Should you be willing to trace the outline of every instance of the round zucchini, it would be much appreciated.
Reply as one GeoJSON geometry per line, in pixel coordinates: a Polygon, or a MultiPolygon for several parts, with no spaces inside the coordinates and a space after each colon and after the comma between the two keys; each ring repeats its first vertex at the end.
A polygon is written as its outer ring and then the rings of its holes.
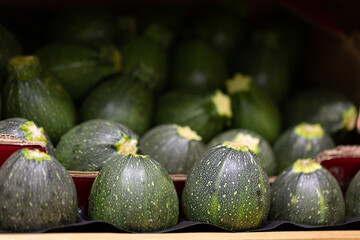
{"type": "Polygon", "coordinates": [[[169,174],[187,174],[193,165],[195,161],[199,159],[201,155],[205,150],[205,147],[201,140],[201,137],[187,126],[183,127],[175,124],[163,124],[165,125],[160,125],[148,131],[140,140],[140,148],[143,153],[151,156],[155,160],[162,164],[169,174]]]}
{"type": "Polygon", "coordinates": [[[143,135],[149,128],[153,117],[153,93],[148,88],[149,78],[141,72],[144,69],[138,69],[138,71],[126,74],[116,76],[101,84],[89,94],[82,104],[80,110],[81,121],[100,118],[119,122],[127,126],[139,135],[143,135]],[[138,74],[137,76],[131,76],[138,74]]]}
{"type": "Polygon", "coordinates": [[[160,92],[164,89],[166,85],[167,67],[167,56],[164,49],[156,42],[146,37],[138,37],[129,42],[121,47],[121,51],[123,62],[123,70],[125,74],[129,74],[136,68],[141,68],[143,71],[152,73],[153,76],[148,83],[148,87],[156,92],[160,92]]]}
{"type": "Polygon", "coordinates": [[[334,143],[330,136],[324,131],[320,124],[314,124],[302,123],[298,125],[287,130],[279,137],[275,143],[273,148],[278,165],[277,172],[280,173],[295,162],[297,159],[308,158],[315,158],[318,154],[327,149],[331,149],[335,147],[334,143]]]}
{"type": "Polygon", "coordinates": [[[104,78],[120,71],[121,69],[121,56],[117,48],[110,45],[105,45],[96,50],[81,45],[58,43],[54,43],[44,46],[36,51],[37,56],[39,57],[43,67],[43,70],[50,74],[60,81],[75,101],[78,102],[83,99],[88,92],[100,81],[104,78]]]}
{"type": "Polygon", "coordinates": [[[38,126],[42,126],[51,139],[53,143],[57,143],[61,135],[70,129],[76,122],[76,114],[74,105],[70,97],[61,85],[46,75],[42,75],[41,66],[37,57],[33,56],[16,56],[11,59],[8,66],[9,78],[3,89],[3,97],[4,117],[9,118],[18,117],[28,119],[35,122],[38,126]]]}
{"type": "Polygon", "coordinates": [[[338,183],[331,173],[319,164],[312,161],[312,159],[299,159],[291,166],[284,171],[275,181],[272,185],[271,192],[271,202],[270,219],[275,220],[285,220],[298,223],[313,225],[331,225],[343,223],[345,215],[345,207],[343,195],[338,183]]]}
{"type": "Polygon", "coordinates": [[[77,197],[74,183],[71,177],[65,168],[53,157],[37,150],[21,149],[12,154],[2,166],[0,170],[0,199],[2,206],[0,210],[0,229],[4,231],[19,232],[29,232],[43,230],[48,228],[61,226],[77,222],[77,197]]]}
{"type": "Polygon", "coordinates": [[[176,191],[172,181],[165,169],[159,163],[147,156],[130,154],[126,155],[121,154],[110,158],[98,175],[92,187],[89,199],[89,217],[94,220],[106,221],[122,229],[138,232],[150,232],[162,230],[175,226],[178,222],[179,208],[179,204],[176,191]]]}
{"type": "Polygon", "coordinates": [[[285,112],[284,117],[288,126],[305,121],[311,123],[320,123],[326,131],[333,135],[339,132],[346,132],[354,130],[356,126],[356,122],[358,114],[357,108],[355,106],[351,101],[344,96],[333,90],[318,89],[314,90],[308,90],[300,93],[292,98],[285,106],[285,112]]]}
{"type": "Polygon", "coordinates": [[[119,154],[136,153],[137,149],[138,139],[137,135],[125,126],[119,123],[107,120],[95,119],[77,125],[62,136],[56,150],[56,157],[68,170],[87,171],[99,171],[108,159],[119,154]]]}
{"type": "Polygon", "coordinates": [[[156,121],[157,125],[168,123],[173,123],[184,126],[188,126],[202,137],[205,142],[211,139],[215,135],[221,132],[227,122],[232,116],[230,97],[224,94],[219,90],[216,91],[209,94],[197,94],[192,92],[180,91],[175,91],[169,92],[160,98],[157,106],[156,121]]]}
{"type": "Polygon", "coordinates": [[[356,217],[360,217],[360,170],[353,178],[350,183],[346,191],[345,196],[345,202],[346,216],[356,217]]]}
{"type": "Polygon", "coordinates": [[[248,230],[260,227],[264,223],[267,218],[270,207],[270,187],[268,177],[263,168],[257,156],[245,146],[237,143],[229,142],[225,142],[206,151],[199,160],[194,165],[188,176],[183,193],[183,208],[186,218],[193,221],[197,221],[209,223],[220,226],[229,230],[236,231],[248,230]]]}
{"type": "Polygon", "coordinates": [[[50,139],[42,127],[38,127],[34,122],[26,119],[20,118],[11,118],[0,121],[0,134],[6,134],[15,135],[17,139],[23,140],[44,142],[46,145],[46,150],[49,155],[55,156],[55,150],[53,145],[50,139]]]}
{"type": "Polygon", "coordinates": [[[274,153],[269,143],[260,135],[256,133],[251,130],[245,129],[230,129],[214,137],[207,145],[208,148],[210,148],[225,141],[236,142],[247,146],[253,152],[257,155],[268,176],[274,176],[276,173],[276,165],[277,163],[274,156],[274,153]]]}
{"type": "Polygon", "coordinates": [[[150,38],[156,42],[166,49],[169,49],[173,42],[173,40],[177,39],[178,35],[181,31],[182,24],[185,17],[184,11],[178,5],[171,4],[165,4],[157,5],[150,9],[149,8],[143,9],[144,11],[139,12],[137,19],[139,24],[139,32],[145,36],[150,38]]]}
{"type": "Polygon", "coordinates": [[[232,61],[236,64],[233,71],[243,73],[243,74],[252,76],[254,85],[260,90],[261,90],[271,97],[275,102],[280,103],[285,99],[288,94],[290,86],[290,68],[286,61],[280,53],[273,49],[265,46],[260,46],[256,44],[247,44],[249,45],[244,45],[242,50],[232,61]]]}
{"type": "Polygon", "coordinates": [[[233,113],[232,124],[232,128],[243,128],[252,130],[263,136],[267,141],[272,142],[276,139],[280,132],[281,126],[281,120],[280,113],[275,103],[264,93],[255,88],[252,83],[252,77],[242,75],[238,73],[231,79],[226,82],[227,92],[231,97],[232,109],[233,113]]]}

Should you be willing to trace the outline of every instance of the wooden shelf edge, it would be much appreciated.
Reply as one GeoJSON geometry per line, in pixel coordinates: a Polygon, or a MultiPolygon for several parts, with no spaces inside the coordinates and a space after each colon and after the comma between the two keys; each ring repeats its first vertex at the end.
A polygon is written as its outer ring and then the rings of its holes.
{"type": "Polygon", "coordinates": [[[247,233],[173,233],[151,234],[136,234],[114,233],[65,233],[19,234],[0,234],[0,239],[6,239],[21,240],[25,239],[32,240],[77,240],[84,239],[91,240],[100,239],[104,240],[119,239],[141,240],[139,239],[150,240],[163,240],[161,239],[176,240],[192,239],[203,240],[216,240],[220,239],[225,240],[233,240],[238,239],[249,240],[260,239],[258,240],[277,239],[285,240],[290,239],[308,240],[317,239],[336,239],[340,240],[345,239],[360,239],[360,230],[350,230],[348,231],[302,231],[280,232],[269,232],[247,233]]]}

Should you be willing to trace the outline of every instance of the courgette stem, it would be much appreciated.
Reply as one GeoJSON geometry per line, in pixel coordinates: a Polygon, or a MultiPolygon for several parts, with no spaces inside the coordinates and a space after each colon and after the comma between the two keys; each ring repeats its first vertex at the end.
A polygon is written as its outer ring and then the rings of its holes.
{"type": "Polygon", "coordinates": [[[295,130],[294,130],[296,134],[306,139],[310,140],[315,138],[319,138],[323,137],[324,133],[324,131],[320,124],[315,124],[301,123],[300,125],[296,126],[295,130]]]}
{"type": "Polygon", "coordinates": [[[356,126],[356,122],[358,115],[358,113],[355,107],[353,106],[344,112],[343,113],[343,126],[346,131],[350,131],[354,130],[356,126]]]}
{"type": "Polygon", "coordinates": [[[39,78],[42,70],[41,67],[38,57],[30,55],[28,56],[24,56],[20,55],[22,56],[16,56],[10,59],[8,66],[8,69],[9,79],[21,82],[36,78],[39,78]]]}
{"type": "Polygon", "coordinates": [[[311,173],[316,171],[317,170],[321,168],[321,166],[320,164],[313,161],[313,159],[309,158],[307,159],[299,159],[293,164],[292,171],[298,173],[311,173]]]}
{"type": "Polygon", "coordinates": [[[26,148],[26,149],[23,150],[24,158],[25,158],[29,160],[34,160],[35,162],[50,161],[51,159],[49,155],[45,153],[40,151],[39,149],[31,150],[26,148]]]}

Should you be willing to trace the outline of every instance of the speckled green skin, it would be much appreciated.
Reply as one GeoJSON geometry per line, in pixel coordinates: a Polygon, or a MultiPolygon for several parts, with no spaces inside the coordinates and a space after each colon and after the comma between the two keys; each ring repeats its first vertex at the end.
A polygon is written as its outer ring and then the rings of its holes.
{"type": "Polygon", "coordinates": [[[123,62],[123,70],[126,74],[130,72],[136,67],[142,67],[153,73],[153,78],[147,83],[148,87],[156,92],[161,92],[164,88],[166,84],[167,66],[167,57],[164,49],[157,43],[153,41],[148,38],[140,37],[135,39],[121,47],[121,51],[123,62]]]}
{"type": "Polygon", "coordinates": [[[131,154],[127,155],[118,155],[110,159],[104,166],[95,180],[89,198],[89,215],[91,219],[105,221],[110,223],[122,229],[137,232],[150,232],[162,230],[175,226],[178,222],[179,206],[176,190],[169,175],[161,165],[148,156],[135,156],[131,154]]]}
{"type": "Polygon", "coordinates": [[[60,84],[54,81],[50,78],[46,76],[41,76],[41,78],[34,78],[22,82],[16,81],[16,79],[7,81],[3,89],[3,113],[5,118],[11,118],[16,117],[25,118],[35,122],[38,126],[42,126],[54,144],[56,144],[59,140],[61,135],[70,129],[76,122],[76,114],[74,105],[70,97],[60,84]]]}
{"type": "Polygon", "coordinates": [[[228,71],[226,66],[226,62],[223,56],[209,45],[208,43],[198,40],[185,42],[176,48],[174,55],[171,61],[172,65],[171,84],[174,89],[185,89],[203,91],[210,91],[219,88],[223,88],[224,82],[228,77],[228,71]]]}
{"type": "Polygon", "coordinates": [[[174,123],[183,126],[188,126],[203,138],[205,142],[209,140],[214,136],[222,131],[228,119],[224,117],[219,116],[215,106],[211,100],[211,95],[199,94],[183,91],[172,91],[160,97],[157,107],[156,118],[156,124],[158,125],[168,123],[174,123]]]}
{"type": "Polygon", "coordinates": [[[288,126],[299,123],[303,121],[311,123],[320,123],[329,134],[333,134],[339,131],[345,131],[343,124],[343,120],[342,115],[348,109],[355,106],[351,101],[344,96],[334,91],[317,89],[315,90],[310,90],[300,93],[292,98],[285,106],[284,113],[285,121],[288,126]]]}
{"type": "Polygon", "coordinates": [[[297,173],[292,171],[291,166],[280,175],[272,185],[271,192],[271,208],[269,218],[273,220],[287,220],[292,222],[313,225],[330,225],[343,223],[345,215],[345,207],[342,192],[336,180],[329,171],[321,167],[320,169],[310,173],[297,173]]]}
{"type": "Polygon", "coordinates": [[[107,119],[119,122],[127,126],[140,135],[144,134],[149,128],[152,120],[154,104],[153,95],[151,91],[141,82],[127,75],[120,75],[122,76],[117,76],[100,85],[90,93],[83,103],[80,109],[80,114],[82,121],[99,118],[103,119],[107,119]]]}
{"type": "Polygon", "coordinates": [[[277,163],[274,156],[274,153],[269,143],[260,135],[250,130],[246,129],[230,129],[214,137],[207,145],[208,148],[210,148],[225,141],[229,141],[231,142],[235,141],[237,135],[241,133],[249,135],[253,137],[254,138],[259,139],[258,151],[257,155],[268,176],[274,176],[276,172],[276,165],[277,163]]]}
{"type": "Polygon", "coordinates": [[[277,173],[279,174],[298,159],[311,158],[315,158],[318,154],[327,149],[331,149],[335,147],[334,143],[330,136],[325,132],[323,136],[311,139],[306,139],[294,132],[296,126],[285,131],[276,141],[273,148],[275,156],[277,163],[277,173]]]}
{"type": "Polygon", "coordinates": [[[0,24],[0,76],[0,85],[1,87],[4,83],[6,79],[6,69],[8,60],[13,56],[21,54],[21,47],[19,43],[12,33],[9,32],[5,27],[0,24]]]}
{"type": "Polygon", "coordinates": [[[124,135],[134,139],[138,139],[137,135],[125,126],[119,123],[107,120],[95,119],[97,120],[92,120],[79,124],[63,135],[56,149],[56,157],[60,163],[62,163],[68,170],[87,171],[99,171],[107,160],[112,157],[118,155],[116,147],[114,144],[118,142],[124,135]]]}
{"type": "Polygon", "coordinates": [[[235,72],[240,72],[247,75],[251,75],[253,79],[254,86],[263,91],[271,97],[275,102],[280,103],[284,100],[287,95],[289,90],[290,81],[290,71],[289,67],[287,63],[278,52],[274,51],[271,49],[253,44],[253,45],[244,46],[244,50],[238,54],[233,60],[238,66],[235,67],[235,72]]]}
{"type": "MultiPolygon", "coordinates": [[[[0,134],[8,134],[15,135],[17,139],[24,140],[29,140],[25,138],[24,131],[20,129],[20,126],[24,124],[29,121],[29,120],[21,118],[11,118],[0,121],[0,134]]],[[[47,154],[49,154],[55,156],[55,150],[53,145],[50,139],[46,133],[44,132],[47,141],[46,148],[47,154]]]]}
{"type": "Polygon", "coordinates": [[[147,132],[140,140],[140,148],[143,153],[151,156],[155,160],[162,164],[169,174],[186,174],[191,168],[196,160],[198,160],[203,152],[205,151],[205,147],[202,141],[198,140],[189,140],[186,138],[179,135],[176,128],[176,125],[168,124],[164,124],[156,127],[147,132]]]}
{"type": "Polygon", "coordinates": [[[353,178],[350,183],[347,189],[345,196],[345,200],[346,216],[351,216],[360,217],[360,170],[353,178]]]}
{"type": "Polygon", "coordinates": [[[281,120],[280,113],[276,105],[271,98],[264,93],[252,87],[247,91],[242,91],[231,95],[231,101],[233,114],[232,123],[232,128],[244,128],[252,130],[263,136],[267,141],[272,142],[277,138],[280,133],[281,127],[281,120]]]}
{"type": "Polygon", "coordinates": [[[240,150],[235,150],[222,145],[217,145],[206,152],[202,155],[201,159],[197,161],[188,176],[183,193],[183,207],[186,218],[190,220],[211,223],[225,228],[229,230],[238,231],[253,229],[261,226],[267,218],[270,206],[270,187],[268,178],[258,158],[253,152],[249,151],[244,152],[240,150]]]}
{"type": "Polygon", "coordinates": [[[101,56],[100,50],[96,50],[80,45],[57,43],[53,43],[45,46],[37,50],[36,53],[40,60],[44,71],[45,71],[52,75],[61,82],[75,102],[81,101],[90,90],[100,81],[104,78],[121,70],[116,68],[111,49],[108,52],[109,57],[101,56]]]}
{"type": "Polygon", "coordinates": [[[37,161],[28,159],[24,157],[24,150],[23,149],[12,154],[2,166],[0,170],[0,200],[1,204],[0,213],[0,229],[5,231],[18,232],[27,232],[36,231],[58,226],[75,223],[77,219],[77,197],[74,183],[67,171],[55,158],[51,157],[50,160],[37,161]]]}

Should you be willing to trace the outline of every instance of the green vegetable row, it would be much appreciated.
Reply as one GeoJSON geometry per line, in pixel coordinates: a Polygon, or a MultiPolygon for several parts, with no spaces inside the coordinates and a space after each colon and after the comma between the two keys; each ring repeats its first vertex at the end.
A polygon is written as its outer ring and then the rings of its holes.
{"type": "MultiPolygon", "coordinates": [[[[118,16],[93,10],[71,11],[57,15],[50,24],[50,34],[52,41],[26,55],[22,55],[21,47],[16,38],[4,27],[0,25],[0,78],[2,86],[0,133],[15,135],[19,139],[45,142],[47,154],[27,149],[14,153],[0,170],[0,202],[4,204],[0,211],[0,229],[5,231],[28,232],[76,222],[76,195],[74,185],[66,170],[89,171],[100,171],[89,198],[89,214],[92,219],[106,221],[124,229],[139,232],[150,232],[170,228],[178,223],[179,203],[169,174],[189,174],[183,194],[183,208],[187,219],[210,223],[235,231],[258,228],[268,219],[279,219],[315,225],[330,225],[343,223],[345,214],[345,203],[335,179],[324,168],[310,160],[324,150],[332,148],[353,132],[358,114],[356,107],[348,98],[332,90],[313,90],[297,91],[290,79],[298,72],[301,62],[303,33],[288,21],[273,20],[249,31],[242,8],[223,6],[209,9],[190,18],[176,11],[169,10],[143,19],[130,16],[118,16]],[[267,177],[279,175],[271,190],[267,177]]],[[[352,183],[346,195],[347,216],[359,216],[360,208],[356,189],[357,183],[352,183]]]]}
{"type": "MultiPolygon", "coordinates": [[[[309,159],[299,159],[279,175],[270,189],[269,179],[258,157],[244,144],[226,141],[209,149],[196,161],[187,178],[183,192],[182,205],[186,219],[213,224],[232,231],[242,231],[259,228],[268,220],[282,220],[311,225],[334,225],[343,223],[346,216],[359,216],[360,209],[359,192],[359,181],[360,171],[351,182],[344,198],[338,183],[328,170],[309,159]]],[[[179,210],[179,203],[175,188],[169,175],[163,166],[149,156],[129,153],[127,154],[115,154],[107,160],[94,182],[89,198],[89,215],[91,219],[108,222],[122,229],[137,232],[153,232],[170,228],[178,224],[179,210]]],[[[21,149],[11,155],[0,169],[0,198],[3,206],[0,210],[0,229],[4,231],[17,232],[30,232],[75,223],[77,214],[77,198],[74,182],[65,168],[52,156],[37,150],[21,149]]]]}

